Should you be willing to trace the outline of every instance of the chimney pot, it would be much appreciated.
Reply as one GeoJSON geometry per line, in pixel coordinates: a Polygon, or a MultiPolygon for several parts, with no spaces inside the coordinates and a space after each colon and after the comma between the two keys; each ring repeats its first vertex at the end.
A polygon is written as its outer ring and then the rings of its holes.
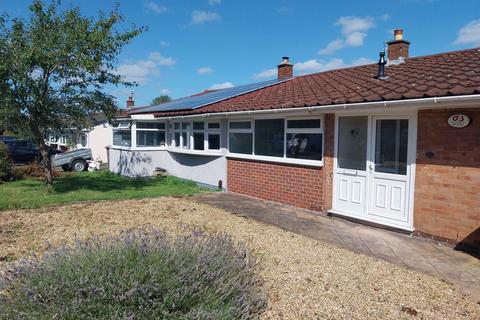
{"type": "Polygon", "coordinates": [[[399,40],[403,40],[403,29],[397,29],[395,30],[394,31],[394,40],[398,41],[399,40]]]}
{"type": "Polygon", "coordinates": [[[134,107],[135,103],[135,101],[133,99],[133,91],[128,98],[126,102],[127,109],[129,109],[133,107],[134,107]]]}
{"type": "Polygon", "coordinates": [[[282,59],[281,63],[277,66],[278,74],[278,78],[279,80],[291,78],[293,77],[293,65],[290,63],[289,58],[290,57],[284,56],[282,59]]]}
{"type": "Polygon", "coordinates": [[[403,29],[395,29],[394,32],[394,40],[389,41],[387,42],[388,46],[388,60],[392,61],[408,59],[409,55],[409,49],[410,41],[404,40],[403,35],[403,29]]]}

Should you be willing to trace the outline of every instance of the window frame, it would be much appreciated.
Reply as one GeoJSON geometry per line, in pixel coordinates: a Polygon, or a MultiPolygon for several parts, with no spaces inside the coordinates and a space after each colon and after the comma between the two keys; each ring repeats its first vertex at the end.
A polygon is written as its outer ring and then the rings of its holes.
{"type": "Polygon", "coordinates": [[[181,141],[182,131],[181,125],[181,121],[172,121],[171,124],[172,133],[171,138],[171,147],[177,149],[181,149],[182,147],[181,141]],[[175,138],[176,133],[178,133],[178,146],[175,144],[177,144],[177,140],[175,138]],[[178,125],[178,129],[175,128],[176,123],[178,125]]]}
{"type": "Polygon", "coordinates": [[[284,157],[288,159],[296,159],[304,161],[323,162],[324,154],[324,147],[325,149],[324,142],[325,138],[323,117],[321,118],[293,118],[285,118],[285,128],[284,135],[285,133],[284,142],[284,157]],[[321,160],[302,159],[298,158],[292,158],[287,156],[287,134],[322,134],[322,145],[321,160]],[[320,124],[319,128],[288,128],[288,120],[319,120],[320,124]]]}
{"type": "Polygon", "coordinates": [[[222,123],[220,119],[211,120],[195,119],[190,120],[186,121],[178,120],[170,121],[168,127],[171,131],[171,140],[169,144],[169,149],[176,152],[181,152],[183,151],[187,153],[189,152],[202,153],[221,153],[222,145],[222,123]],[[220,144],[218,149],[210,149],[208,143],[208,139],[209,135],[219,135],[220,144]],[[203,137],[203,149],[201,150],[194,149],[194,134],[202,133],[203,137]],[[194,123],[198,122],[202,122],[204,126],[203,130],[199,129],[194,129],[194,123]],[[180,141],[179,146],[175,146],[175,133],[180,133],[180,141]],[[183,133],[187,132],[188,148],[184,145],[183,133]],[[209,124],[213,123],[218,124],[218,128],[209,128],[209,124]],[[183,124],[188,122],[189,129],[183,129],[183,124]],[[175,130],[175,123],[179,124],[179,128],[175,130]]]}
{"type": "Polygon", "coordinates": [[[247,159],[263,161],[304,165],[321,167],[323,164],[325,146],[324,115],[306,116],[299,115],[291,116],[273,116],[263,115],[261,116],[247,118],[229,119],[227,127],[227,157],[247,159]],[[255,155],[255,120],[267,120],[269,119],[283,119],[284,123],[284,142],[283,140],[284,150],[282,157],[255,155]],[[287,157],[287,133],[316,133],[322,135],[322,160],[317,160],[293,158],[287,157]],[[252,133],[252,154],[247,154],[235,153],[230,151],[230,133],[252,133]],[[320,121],[320,128],[287,128],[287,120],[318,120],[320,121]],[[250,122],[251,124],[250,129],[231,129],[229,125],[233,122],[250,122]]]}
{"type": "Polygon", "coordinates": [[[117,120],[112,123],[112,144],[114,147],[123,148],[132,148],[134,143],[132,135],[133,135],[134,128],[133,121],[129,120],[117,120]],[[124,145],[120,145],[114,144],[115,142],[115,132],[129,132],[130,134],[130,142],[129,146],[124,145]],[[127,123],[127,125],[122,125],[122,123],[127,123]],[[119,122],[116,125],[115,122],[119,122]]]}
{"type": "Polygon", "coordinates": [[[191,150],[192,135],[193,123],[192,121],[180,121],[180,145],[180,149],[185,150],[191,150]],[[184,124],[187,124],[188,128],[184,129],[184,124]],[[184,139],[184,133],[186,133],[186,138],[184,139]],[[183,141],[186,140],[187,144],[183,141]]]}
{"type": "Polygon", "coordinates": [[[221,150],[222,142],[221,128],[221,124],[220,120],[216,121],[205,121],[204,132],[204,150],[207,151],[211,151],[218,152],[221,150]],[[209,136],[211,135],[218,135],[219,137],[219,148],[217,149],[211,149],[209,143],[209,136]],[[212,124],[210,123],[214,123],[219,125],[219,127],[217,128],[209,128],[209,124],[212,124]]]}
{"type": "Polygon", "coordinates": [[[161,149],[166,148],[168,142],[167,139],[167,123],[164,121],[153,121],[141,120],[135,122],[135,129],[136,145],[135,147],[140,149],[151,148],[157,148],[161,149]],[[138,136],[138,132],[163,132],[164,134],[164,143],[163,145],[161,144],[149,146],[145,145],[139,145],[138,136]],[[146,123],[163,124],[163,129],[161,128],[138,128],[138,123],[146,123]]]}
{"type": "Polygon", "coordinates": [[[229,119],[228,123],[227,124],[227,155],[244,156],[254,156],[254,151],[255,147],[254,140],[254,119],[252,118],[248,119],[242,118],[244,119],[229,119]],[[252,135],[252,152],[251,154],[247,154],[230,152],[230,133],[251,133],[252,135]],[[229,125],[233,122],[250,122],[250,127],[249,129],[241,128],[237,128],[231,129],[229,125]]]}
{"type": "Polygon", "coordinates": [[[205,151],[208,143],[205,138],[206,124],[208,122],[201,120],[203,121],[197,121],[193,120],[191,125],[192,131],[191,136],[192,134],[191,141],[192,139],[191,150],[198,151],[205,151]],[[203,137],[202,142],[203,140],[203,148],[198,150],[196,148],[195,150],[194,134],[196,133],[201,133],[203,137]],[[195,129],[194,127],[194,123],[203,123],[203,129],[195,129]]]}

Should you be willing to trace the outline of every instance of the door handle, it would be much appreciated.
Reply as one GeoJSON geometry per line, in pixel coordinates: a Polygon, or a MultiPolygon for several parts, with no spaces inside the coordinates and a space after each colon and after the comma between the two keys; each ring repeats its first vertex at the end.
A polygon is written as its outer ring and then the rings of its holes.
{"type": "Polygon", "coordinates": [[[372,171],[374,170],[374,166],[371,164],[369,164],[369,168],[371,172],[372,171]]]}
{"type": "Polygon", "coordinates": [[[351,175],[354,176],[358,175],[357,171],[356,170],[352,170],[344,169],[343,172],[343,174],[347,175],[351,175]]]}

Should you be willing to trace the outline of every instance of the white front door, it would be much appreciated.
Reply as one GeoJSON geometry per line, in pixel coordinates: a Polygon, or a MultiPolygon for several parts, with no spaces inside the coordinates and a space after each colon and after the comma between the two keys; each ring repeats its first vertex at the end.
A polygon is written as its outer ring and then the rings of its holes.
{"type": "Polygon", "coordinates": [[[367,179],[367,157],[368,139],[369,135],[368,130],[368,124],[369,120],[367,116],[354,116],[352,117],[341,117],[338,119],[337,146],[337,152],[334,185],[334,209],[343,213],[351,215],[364,215],[366,211],[367,179]]]}
{"type": "Polygon", "coordinates": [[[408,116],[378,116],[340,116],[337,121],[336,154],[334,177],[333,211],[340,214],[403,229],[411,230],[413,225],[410,207],[410,176],[411,166],[414,161],[412,149],[414,142],[413,125],[413,118],[408,116]]]}

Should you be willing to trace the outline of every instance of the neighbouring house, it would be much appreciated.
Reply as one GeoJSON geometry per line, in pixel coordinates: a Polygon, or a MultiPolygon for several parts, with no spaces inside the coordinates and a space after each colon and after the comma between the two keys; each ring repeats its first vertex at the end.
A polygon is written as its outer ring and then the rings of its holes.
{"type": "Polygon", "coordinates": [[[113,142],[112,128],[108,121],[103,113],[97,113],[91,126],[91,127],[80,131],[67,129],[61,132],[48,132],[45,139],[47,145],[57,149],[66,151],[84,148],[91,148],[93,160],[107,163],[107,151],[106,147],[110,146],[113,142]]]}
{"type": "Polygon", "coordinates": [[[114,143],[109,150],[109,167],[111,171],[130,176],[148,176],[161,169],[179,177],[222,188],[229,191],[398,229],[465,245],[478,250],[480,246],[480,48],[409,58],[409,42],[403,39],[403,30],[396,30],[392,41],[388,42],[388,59],[382,56],[377,64],[364,65],[293,77],[293,66],[286,57],[278,66],[278,78],[270,81],[231,88],[184,98],[160,105],[131,110],[114,128],[114,143]]]}
{"type": "MultiPolygon", "coordinates": [[[[93,160],[101,162],[106,164],[108,161],[108,155],[107,148],[114,143],[113,138],[112,127],[104,113],[100,112],[95,115],[90,127],[80,131],[67,129],[62,132],[49,132],[47,135],[45,140],[48,145],[54,148],[64,150],[73,150],[83,148],[91,148],[93,160]]],[[[117,115],[118,119],[127,114],[129,110],[135,106],[135,102],[131,94],[126,102],[126,109],[119,110],[117,115]]],[[[117,122],[113,120],[113,125],[115,126],[117,122]]],[[[140,110],[140,108],[136,108],[136,110],[140,110]]]]}

